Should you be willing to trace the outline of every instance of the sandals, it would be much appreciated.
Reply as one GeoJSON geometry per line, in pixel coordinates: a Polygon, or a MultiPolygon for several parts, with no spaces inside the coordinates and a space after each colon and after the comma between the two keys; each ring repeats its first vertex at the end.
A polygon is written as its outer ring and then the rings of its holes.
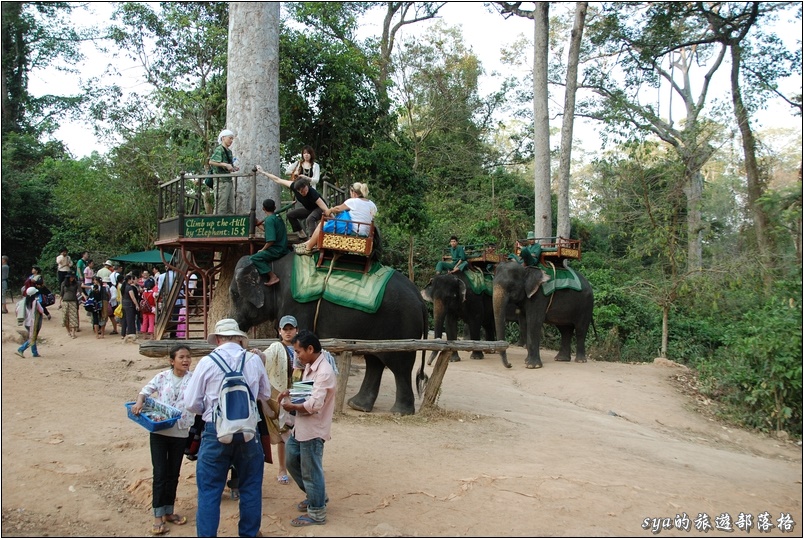
{"type": "Polygon", "coordinates": [[[280,484],[284,485],[288,485],[289,483],[289,476],[286,474],[281,474],[277,476],[277,482],[280,484]]]}
{"type": "Polygon", "coordinates": [[[167,515],[163,516],[163,521],[176,525],[183,525],[187,523],[187,519],[186,516],[179,515],[174,513],[175,514],[167,515]]]}
{"type": "Polygon", "coordinates": [[[308,509],[308,500],[306,499],[297,504],[297,510],[301,511],[302,512],[306,512],[308,509]]]}
{"type": "Polygon", "coordinates": [[[298,243],[293,246],[295,253],[301,255],[309,255],[313,252],[306,246],[306,243],[298,243]]]}
{"type": "Polygon", "coordinates": [[[290,521],[291,526],[298,527],[302,527],[314,525],[321,525],[325,524],[325,520],[319,521],[314,520],[310,516],[306,515],[300,515],[299,517],[295,518],[290,521]]]}
{"type": "Polygon", "coordinates": [[[150,534],[154,536],[158,536],[166,534],[168,531],[168,529],[165,523],[161,523],[158,525],[154,524],[152,527],[150,534]]]}

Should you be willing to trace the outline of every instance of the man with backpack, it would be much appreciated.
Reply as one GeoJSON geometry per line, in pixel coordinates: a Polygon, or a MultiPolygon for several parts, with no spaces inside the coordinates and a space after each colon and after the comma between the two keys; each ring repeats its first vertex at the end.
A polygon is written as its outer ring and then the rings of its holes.
{"type": "Polygon", "coordinates": [[[262,489],[264,466],[264,455],[257,430],[258,416],[256,399],[269,399],[271,390],[264,366],[264,354],[257,350],[247,351],[248,337],[233,319],[221,319],[207,341],[217,347],[198,363],[185,394],[186,410],[201,415],[206,424],[201,439],[196,468],[196,478],[198,497],[196,521],[197,535],[201,537],[217,536],[220,514],[220,502],[230,466],[234,465],[238,471],[240,493],[238,535],[242,537],[256,537],[260,529],[262,510],[262,489]]]}

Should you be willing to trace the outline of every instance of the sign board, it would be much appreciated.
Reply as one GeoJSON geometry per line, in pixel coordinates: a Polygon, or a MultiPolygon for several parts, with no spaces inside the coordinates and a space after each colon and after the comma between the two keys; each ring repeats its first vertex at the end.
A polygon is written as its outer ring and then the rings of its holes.
{"type": "Polygon", "coordinates": [[[248,217],[242,216],[205,216],[199,217],[186,218],[184,222],[184,238],[216,238],[239,237],[248,237],[249,227],[248,217]]]}

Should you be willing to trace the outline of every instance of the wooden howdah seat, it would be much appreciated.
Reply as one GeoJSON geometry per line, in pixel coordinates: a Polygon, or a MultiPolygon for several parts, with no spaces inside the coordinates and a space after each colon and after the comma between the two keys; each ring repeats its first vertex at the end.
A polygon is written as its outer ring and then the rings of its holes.
{"type": "Polygon", "coordinates": [[[319,235],[317,245],[319,253],[317,267],[322,267],[327,261],[332,269],[367,272],[371,269],[375,234],[375,228],[373,223],[343,220],[337,221],[333,218],[323,216],[321,233],[319,235]],[[333,221],[337,223],[350,223],[352,229],[369,227],[369,233],[366,237],[351,233],[324,232],[324,222],[333,221]]]}
{"type": "MultiPolygon", "coordinates": [[[[540,242],[541,246],[540,264],[545,265],[553,264],[558,266],[563,265],[564,260],[569,259],[581,260],[581,240],[569,239],[561,237],[551,237],[549,238],[535,238],[535,241],[540,242]]],[[[525,244],[532,240],[522,239],[518,243],[525,244]]],[[[515,253],[518,257],[521,250],[517,247],[515,253]]]]}
{"type": "MultiPolygon", "coordinates": [[[[489,271],[490,266],[492,267],[499,262],[505,260],[506,254],[497,248],[496,244],[488,243],[490,244],[484,244],[468,245],[464,246],[468,264],[471,268],[485,272],[489,271]]],[[[442,260],[446,262],[452,262],[449,247],[443,250],[442,260]]]]}

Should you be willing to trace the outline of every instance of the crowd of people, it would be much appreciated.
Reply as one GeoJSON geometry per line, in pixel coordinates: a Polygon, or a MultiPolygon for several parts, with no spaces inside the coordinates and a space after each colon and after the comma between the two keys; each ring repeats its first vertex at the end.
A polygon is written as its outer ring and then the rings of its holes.
{"type": "MultiPolygon", "coordinates": [[[[61,324],[70,338],[75,339],[81,330],[82,317],[90,325],[96,338],[102,339],[109,335],[120,335],[121,339],[131,341],[138,337],[153,338],[156,316],[176,276],[175,270],[168,269],[162,273],[155,265],[149,270],[134,269],[124,273],[122,265],[107,259],[98,270],[88,251],[82,252],[75,264],[66,249],[62,249],[56,259],[57,283],[54,294],[45,282],[45,276],[39,266],[32,266],[23,281],[18,301],[9,284],[11,270],[8,256],[2,256],[2,312],[8,312],[7,299],[11,300],[15,310],[18,326],[24,326],[29,338],[16,352],[22,357],[29,347],[34,357],[41,357],[37,339],[44,319],[52,320],[51,308],[62,312],[61,324]],[[81,314],[82,310],[86,313],[84,318],[81,314]]],[[[183,289],[175,305],[171,307],[174,324],[171,337],[186,328],[186,309],[183,289]]],[[[193,273],[189,278],[190,293],[194,294],[198,277],[193,273]]]]}
{"type": "Polygon", "coordinates": [[[223,367],[242,373],[251,395],[260,401],[262,422],[269,423],[270,443],[278,446],[279,462],[278,484],[287,485],[291,477],[306,497],[295,506],[302,513],[289,523],[295,527],[325,524],[327,515],[326,506],[328,501],[322,462],[325,442],[329,440],[335,399],[337,369],[332,356],[323,350],[317,336],[309,330],[298,330],[297,320],[289,314],[281,318],[278,332],[281,340],[264,351],[249,347],[249,338],[232,318],[219,320],[207,340],[216,348],[200,360],[194,371],[190,371],[191,360],[189,347],[179,344],[170,350],[170,369],[159,373],[141,390],[132,409],[132,413],[141,413],[147,397],[152,397],[181,411],[181,415],[171,428],[149,433],[153,470],[152,508],[153,512],[152,536],[168,532],[167,524],[184,525],[188,517],[175,513],[174,506],[183,455],[196,461],[197,506],[196,521],[197,535],[203,537],[217,536],[220,519],[220,502],[230,471],[236,472],[239,503],[238,536],[259,537],[262,515],[262,492],[265,461],[271,462],[260,437],[235,434],[228,442],[219,438],[216,426],[217,406],[227,371],[223,367]],[[311,388],[309,396],[302,403],[290,398],[290,389],[295,381],[307,382],[311,388]],[[200,446],[195,431],[201,423],[200,446]]]}

